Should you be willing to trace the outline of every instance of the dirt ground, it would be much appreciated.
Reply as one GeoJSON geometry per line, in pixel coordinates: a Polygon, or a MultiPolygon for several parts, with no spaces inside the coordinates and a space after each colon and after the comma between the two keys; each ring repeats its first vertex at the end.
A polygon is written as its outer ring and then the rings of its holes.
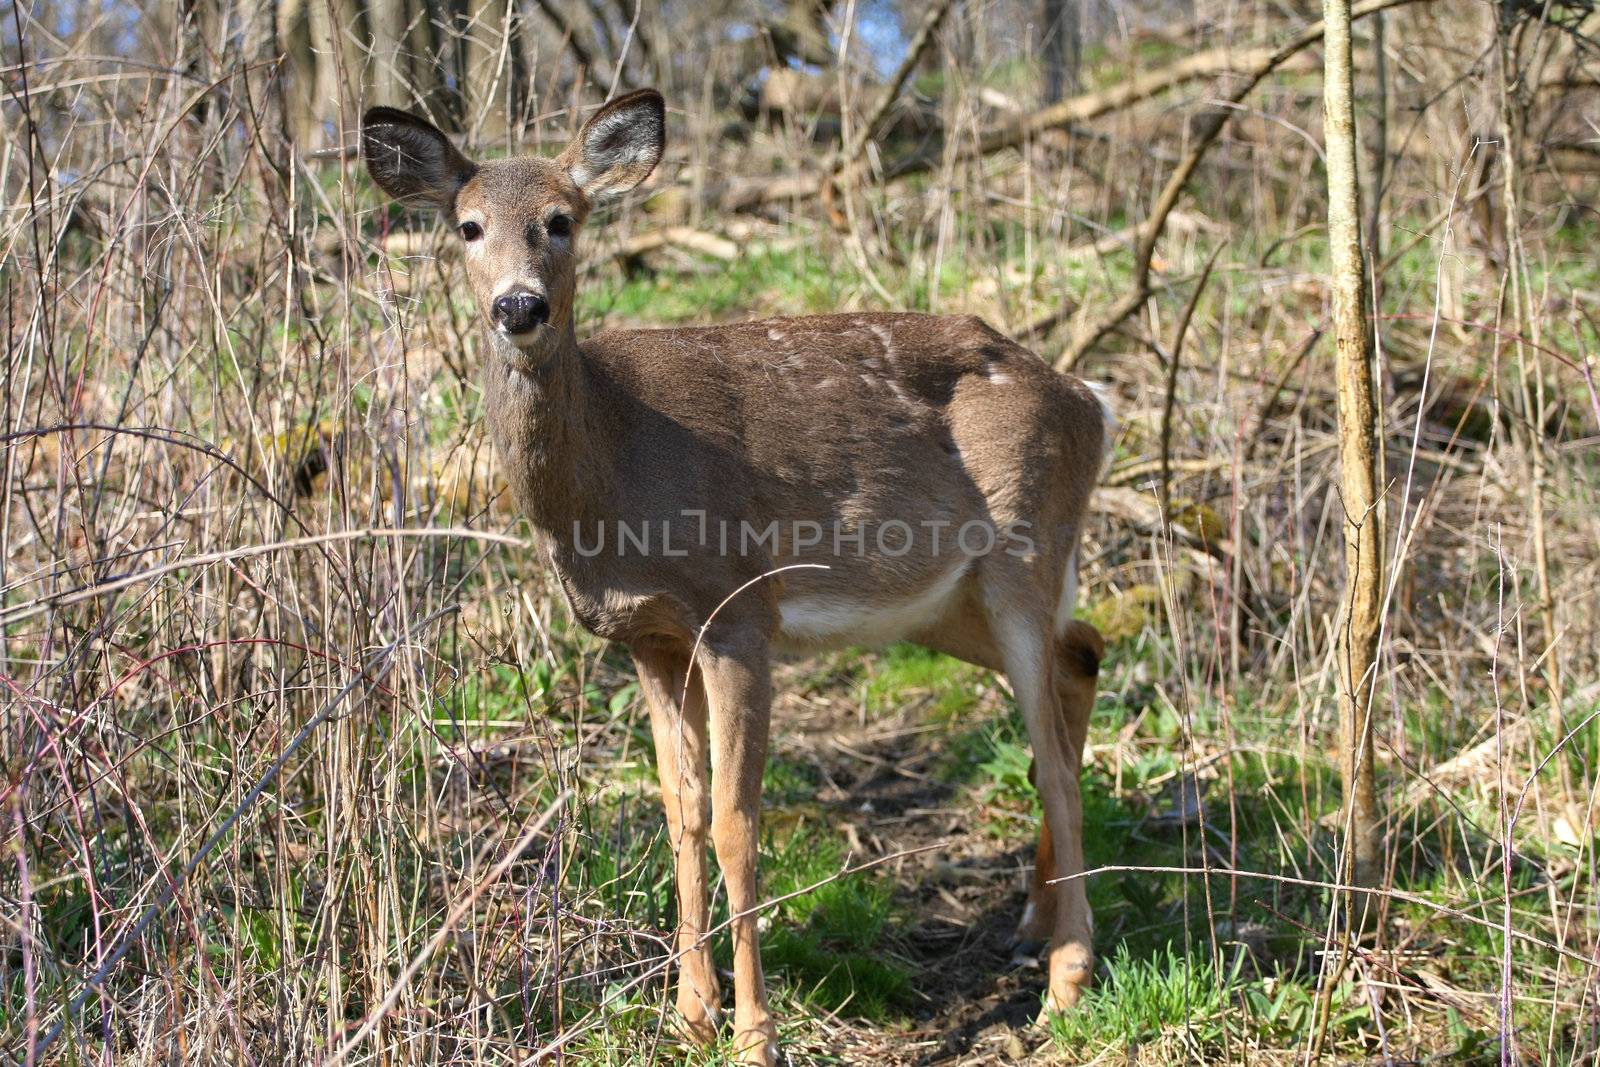
{"type": "Polygon", "coordinates": [[[1033,844],[1001,840],[985,822],[981,792],[933,774],[953,730],[983,723],[983,715],[999,714],[999,698],[989,695],[957,725],[936,721],[923,701],[867,716],[841,696],[804,696],[790,691],[781,694],[774,720],[773,754],[811,769],[822,784],[815,799],[823,819],[851,842],[854,863],[905,853],[887,864],[894,887],[894,914],[884,937],[897,961],[911,973],[916,999],[908,1012],[910,1025],[898,1033],[840,1022],[831,1027],[826,1041],[790,1041],[790,1055],[797,1063],[809,1053],[851,1062],[902,1065],[1009,1063],[1034,1057],[1056,1058],[1044,1030],[1034,1026],[1045,978],[1035,946],[1016,946],[1014,934],[1032,873],[1033,844]]]}

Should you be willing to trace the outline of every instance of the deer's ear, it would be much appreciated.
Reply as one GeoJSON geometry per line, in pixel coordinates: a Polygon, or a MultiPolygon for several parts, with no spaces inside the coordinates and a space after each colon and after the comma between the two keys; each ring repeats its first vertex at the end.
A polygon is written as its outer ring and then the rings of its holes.
{"type": "Polygon", "coordinates": [[[361,151],[368,171],[375,183],[390,196],[404,204],[448,210],[453,206],[457,192],[474,174],[476,167],[461,154],[444,134],[426,120],[394,108],[376,107],[367,111],[363,117],[361,151]]]}
{"type": "Polygon", "coordinates": [[[649,176],[661,159],[665,142],[664,100],[658,92],[646,89],[632,92],[607,104],[589,119],[559,159],[577,186],[592,200],[631,190],[649,176]]]}

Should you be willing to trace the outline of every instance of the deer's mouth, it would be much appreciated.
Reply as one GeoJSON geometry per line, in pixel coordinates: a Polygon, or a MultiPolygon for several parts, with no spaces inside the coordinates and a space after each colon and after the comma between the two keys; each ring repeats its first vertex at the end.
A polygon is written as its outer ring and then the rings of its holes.
{"type": "Polygon", "coordinates": [[[545,325],[514,336],[498,326],[491,331],[491,351],[509,369],[526,373],[535,373],[548,367],[559,350],[559,345],[551,343],[555,333],[545,325]]]}
{"type": "Polygon", "coordinates": [[[539,342],[548,329],[548,322],[539,322],[522,330],[514,330],[502,322],[494,327],[495,334],[512,345],[521,348],[534,346],[539,342]]]}

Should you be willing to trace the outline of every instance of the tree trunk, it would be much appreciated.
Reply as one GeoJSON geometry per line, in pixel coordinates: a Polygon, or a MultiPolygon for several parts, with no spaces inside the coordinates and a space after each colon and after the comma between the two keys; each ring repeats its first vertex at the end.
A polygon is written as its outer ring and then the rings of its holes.
{"type": "Polygon", "coordinates": [[[277,13],[276,37],[285,57],[283,105],[285,133],[303,148],[314,147],[318,129],[318,118],[315,105],[318,77],[318,58],[313,42],[313,36],[307,0],[281,0],[277,13]]]}
{"type": "Polygon", "coordinates": [[[767,23],[763,28],[771,43],[777,60],[781,65],[796,59],[818,67],[831,68],[836,60],[828,28],[828,18],[835,0],[787,0],[779,19],[767,23]]]}
{"type": "Polygon", "coordinates": [[[402,46],[407,27],[407,5],[405,0],[368,0],[368,22],[370,27],[371,69],[371,102],[403,108],[411,105],[406,51],[402,46]]]}
{"type": "Polygon", "coordinates": [[[421,112],[443,129],[454,131],[459,110],[446,76],[446,49],[441,39],[442,18],[433,0],[407,0],[407,46],[411,56],[411,89],[421,112]]]}
{"type": "Polygon", "coordinates": [[[1381,456],[1377,440],[1376,359],[1369,319],[1370,291],[1362,244],[1352,68],[1350,0],[1324,0],[1325,40],[1324,119],[1328,180],[1328,223],[1331,258],[1331,287],[1336,354],[1337,399],[1346,567],[1346,584],[1338,644],[1342,737],[1341,768],[1344,784],[1346,847],[1344,879],[1356,885],[1375,885],[1381,866],[1373,757],[1373,714],[1381,608],[1383,506],[1381,456]]]}
{"type": "MultiPolygon", "coordinates": [[[[287,72],[277,67],[276,61],[284,49],[276,37],[277,5],[269,0],[244,7],[241,44],[241,53],[244,64],[241,74],[248,98],[245,105],[251,124],[260,131],[264,143],[274,147],[268,151],[281,149],[281,141],[291,136],[285,113],[287,72]]],[[[286,157],[280,151],[274,156],[280,163],[286,157]]]]}
{"type": "Polygon", "coordinates": [[[506,0],[469,0],[467,6],[468,22],[465,28],[463,74],[466,109],[463,126],[475,139],[496,140],[504,137],[507,131],[506,112],[509,60],[505,37],[509,20],[509,8],[506,0]]]}
{"type": "Polygon", "coordinates": [[[309,103],[313,116],[313,128],[323,131],[323,139],[330,145],[338,144],[343,131],[351,127],[354,111],[360,100],[360,72],[363,53],[357,50],[359,16],[352,0],[307,0],[309,14],[310,46],[314,53],[314,93],[309,103]]]}
{"type": "Polygon", "coordinates": [[[1077,90],[1081,50],[1081,33],[1077,0],[1043,0],[1043,33],[1042,56],[1044,76],[1044,104],[1058,103],[1066,94],[1077,90]]]}

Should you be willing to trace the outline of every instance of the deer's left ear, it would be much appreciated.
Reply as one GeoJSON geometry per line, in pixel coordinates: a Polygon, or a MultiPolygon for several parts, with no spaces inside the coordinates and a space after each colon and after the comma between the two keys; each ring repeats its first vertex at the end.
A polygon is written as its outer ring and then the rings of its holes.
{"type": "Polygon", "coordinates": [[[633,92],[610,102],[589,119],[559,159],[576,185],[592,200],[629,191],[649,176],[661,159],[665,142],[664,100],[657,91],[646,89],[633,92]]]}

